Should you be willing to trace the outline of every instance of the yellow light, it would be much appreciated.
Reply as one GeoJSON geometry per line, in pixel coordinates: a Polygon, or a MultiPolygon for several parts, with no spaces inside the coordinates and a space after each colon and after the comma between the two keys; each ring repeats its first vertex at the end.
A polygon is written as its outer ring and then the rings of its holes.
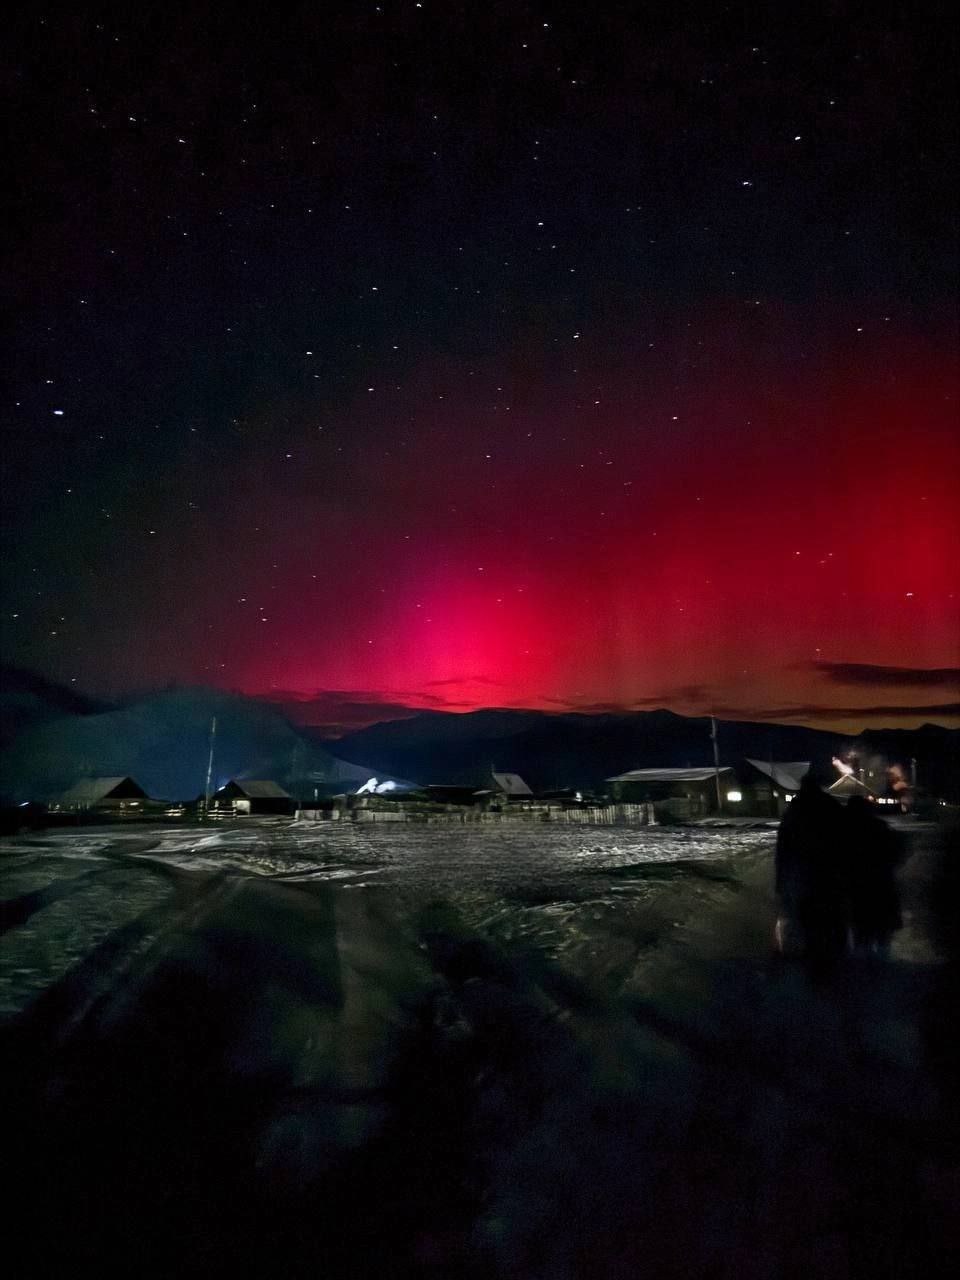
{"type": "Polygon", "coordinates": [[[742,799],[742,793],[739,791],[734,790],[727,792],[726,797],[729,802],[734,803],[740,802],[742,799]]]}

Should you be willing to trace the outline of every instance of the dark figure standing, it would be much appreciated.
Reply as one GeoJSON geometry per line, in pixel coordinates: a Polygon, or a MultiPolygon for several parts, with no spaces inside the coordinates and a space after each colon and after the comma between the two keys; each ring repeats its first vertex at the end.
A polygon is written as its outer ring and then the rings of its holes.
{"type": "Polygon", "coordinates": [[[844,813],[837,801],[824,794],[816,777],[808,772],[781,822],[778,833],[776,855],[776,889],[787,928],[799,927],[805,960],[814,976],[821,976],[830,971],[845,951],[847,930],[847,897],[844,870],[844,813]]]}
{"type": "Polygon", "coordinates": [[[867,800],[861,797],[852,797],[844,813],[846,830],[845,842],[851,939],[854,949],[864,953],[885,954],[894,932],[902,926],[899,896],[894,874],[905,858],[903,839],[875,813],[867,800]]]}

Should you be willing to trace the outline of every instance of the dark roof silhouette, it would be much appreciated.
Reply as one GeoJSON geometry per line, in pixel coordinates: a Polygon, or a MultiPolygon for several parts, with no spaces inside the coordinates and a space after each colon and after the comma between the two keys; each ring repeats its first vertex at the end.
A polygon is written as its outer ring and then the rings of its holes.
{"type": "Polygon", "coordinates": [[[825,788],[826,794],[834,796],[848,797],[855,796],[872,797],[876,795],[875,791],[852,774],[839,777],[831,786],[825,788]]]}
{"type": "Polygon", "coordinates": [[[497,788],[504,794],[511,796],[533,796],[532,790],[520,776],[514,773],[500,773],[494,772],[492,776],[497,788]]]}
{"type": "Polygon", "coordinates": [[[221,794],[231,787],[235,788],[248,798],[253,799],[291,799],[290,794],[272,780],[246,780],[232,779],[215,794],[221,794]]]}
{"type": "Polygon", "coordinates": [[[125,795],[117,798],[147,799],[147,793],[129,776],[92,778],[79,781],[60,796],[57,803],[63,806],[81,807],[94,805],[108,798],[113,798],[113,793],[123,790],[125,795]]]}

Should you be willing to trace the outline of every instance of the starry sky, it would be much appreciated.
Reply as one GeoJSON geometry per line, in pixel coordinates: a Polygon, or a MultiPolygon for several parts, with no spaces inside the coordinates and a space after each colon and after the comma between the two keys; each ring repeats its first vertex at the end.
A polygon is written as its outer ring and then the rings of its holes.
{"type": "Polygon", "coordinates": [[[954,41],[946,6],[607,5],[337,1],[281,8],[133,6],[109,18],[25,8],[8,34],[5,82],[16,159],[3,283],[11,301],[3,411],[3,660],[98,695],[201,683],[279,700],[300,721],[339,729],[420,708],[671,709],[827,725],[958,723],[960,561],[954,41]]]}

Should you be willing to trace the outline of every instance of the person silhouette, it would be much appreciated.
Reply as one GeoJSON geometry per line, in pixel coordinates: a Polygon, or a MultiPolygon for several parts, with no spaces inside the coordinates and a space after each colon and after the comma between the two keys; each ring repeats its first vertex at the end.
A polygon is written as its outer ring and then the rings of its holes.
{"type": "Polygon", "coordinates": [[[873,809],[865,798],[856,796],[850,799],[845,810],[845,853],[851,944],[856,953],[886,955],[893,934],[903,924],[895,875],[905,856],[904,841],[873,809]]]}
{"type": "Polygon", "coordinates": [[[775,886],[781,909],[778,937],[798,927],[803,958],[814,977],[827,976],[845,950],[848,924],[847,895],[843,872],[844,813],[837,801],[824,793],[817,775],[811,769],[802,779],[800,788],[781,821],[778,831],[775,862],[775,886]]]}

